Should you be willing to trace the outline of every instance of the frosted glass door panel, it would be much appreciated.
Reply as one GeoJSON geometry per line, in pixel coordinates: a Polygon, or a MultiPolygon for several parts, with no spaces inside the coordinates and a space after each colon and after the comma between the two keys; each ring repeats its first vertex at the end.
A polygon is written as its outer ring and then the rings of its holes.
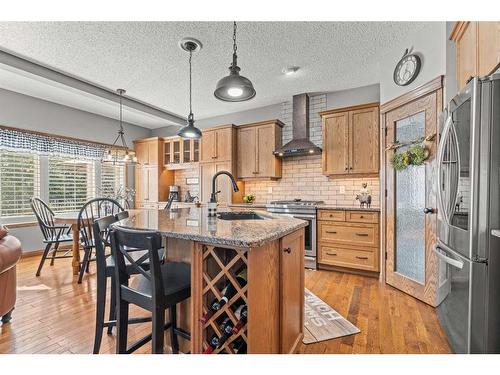
{"type": "MultiPolygon", "coordinates": [[[[404,170],[396,172],[396,217],[395,224],[396,228],[395,235],[395,271],[422,284],[425,282],[425,215],[423,211],[425,204],[425,165],[419,166],[410,166],[404,170]]],[[[425,112],[421,112],[396,122],[396,140],[400,143],[410,142],[425,136],[425,112]]],[[[405,146],[398,150],[403,151],[410,146],[405,146]]]]}

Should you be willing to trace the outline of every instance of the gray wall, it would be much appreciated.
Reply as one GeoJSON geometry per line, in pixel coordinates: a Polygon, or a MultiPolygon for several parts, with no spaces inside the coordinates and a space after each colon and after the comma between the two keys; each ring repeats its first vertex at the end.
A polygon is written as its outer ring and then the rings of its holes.
{"type": "MultiPolygon", "coordinates": [[[[249,110],[203,119],[197,120],[195,119],[195,125],[201,129],[208,128],[219,125],[230,124],[238,125],[262,121],[274,119],[278,119],[281,115],[281,103],[276,104],[249,110]]],[[[168,136],[175,135],[180,128],[174,126],[152,129],[152,136],[168,136]]],[[[237,107],[237,103],[235,103],[235,107],[237,107]]]]}
{"type": "MultiPolygon", "coordinates": [[[[105,143],[112,143],[117,134],[119,124],[117,120],[112,119],[76,109],[3,89],[0,89],[0,125],[8,126],[58,135],[105,143]]],[[[132,140],[150,137],[150,130],[135,125],[124,123],[126,139],[129,147],[133,147],[132,140]]]]}
{"type": "Polygon", "coordinates": [[[380,62],[380,102],[385,103],[432,80],[440,75],[446,74],[446,27],[445,22],[429,22],[425,30],[421,30],[417,32],[409,33],[402,41],[392,43],[386,50],[380,62]],[[422,63],[421,71],[413,83],[407,86],[399,86],[394,83],[393,78],[393,72],[396,65],[403,55],[405,49],[411,47],[416,52],[421,53],[422,63]]]}
{"type": "Polygon", "coordinates": [[[352,106],[356,105],[376,102],[380,102],[380,85],[378,84],[371,85],[347,90],[338,91],[327,93],[326,98],[326,109],[333,109],[352,106]]]}

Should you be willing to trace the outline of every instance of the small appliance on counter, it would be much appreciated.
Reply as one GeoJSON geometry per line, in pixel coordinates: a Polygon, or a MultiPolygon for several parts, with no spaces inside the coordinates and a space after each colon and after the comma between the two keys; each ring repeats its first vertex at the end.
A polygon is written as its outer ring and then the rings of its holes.
{"type": "Polygon", "coordinates": [[[168,200],[171,200],[171,196],[173,202],[179,202],[180,200],[180,190],[179,186],[175,185],[171,185],[169,188],[169,196],[168,200]]]}

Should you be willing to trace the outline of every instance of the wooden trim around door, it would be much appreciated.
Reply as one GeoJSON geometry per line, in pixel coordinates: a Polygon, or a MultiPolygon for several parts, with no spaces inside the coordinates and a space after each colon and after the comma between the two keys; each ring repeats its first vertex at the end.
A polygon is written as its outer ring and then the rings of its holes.
{"type": "Polygon", "coordinates": [[[445,76],[441,75],[430,81],[400,96],[382,104],[380,107],[380,114],[385,113],[397,108],[410,102],[420,98],[430,93],[438,90],[442,88],[443,84],[444,77],[445,76]]]}

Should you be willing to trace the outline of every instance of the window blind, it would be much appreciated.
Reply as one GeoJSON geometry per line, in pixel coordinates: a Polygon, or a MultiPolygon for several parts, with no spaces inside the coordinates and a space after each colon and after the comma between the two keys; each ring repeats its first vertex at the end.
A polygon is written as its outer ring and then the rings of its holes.
{"type": "Polygon", "coordinates": [[[48,171],[49,203],[53,210],[59,212],[80,210],[84,203],[96,196],[94,162],[76,159],[70,159],[66,157],[54,156],[49,156],[48,161],[48,171]]]}
{"type": "Polygon", "coordinates": [[[105,197],[116,199],[118,196],[123,194],[123,191],[126,185],[125,176],[125,165],[121,164],[101,163],[101,187],[99,193],[100,196],[105,197]]]}
{"type": "Polygon", "coordinates": [[[30,198],[34,196],[39,196],[40,190],[40,166],[38,154],[26,154],[0,150],[0,217],[31,215],[30,198]]]}

